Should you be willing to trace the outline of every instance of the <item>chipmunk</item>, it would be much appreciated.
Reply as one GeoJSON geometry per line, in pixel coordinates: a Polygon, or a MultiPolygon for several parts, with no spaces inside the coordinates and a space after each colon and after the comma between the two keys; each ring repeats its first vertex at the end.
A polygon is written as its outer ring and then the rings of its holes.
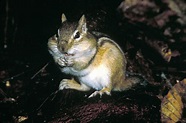
{"type": "Polygon", "coordinates": [[[61,18],[62,26],[58,30],[58,36],[56,35],[52,36],[48,41],[48,48],[50,53],[53,57],[55,62],[59,65],[61,72],[72,75],[73,79],[63,79],[60,83],[59,90],[68,89],[74,89],[80,91],[88,91],[91,89],[95,89],[96,91],[92,93],[89,97],[90,98],[98,95],[102,96],[104,94],[111,95],[111,91],[122,91],[127,90],[131,88],[138,83],[142,81],[140,77],[126,77],[126,68],[127,62],[125,56],[123,52],[117,43],[111,39],[107,37],[103,36],[96,37],[95,35],[88,31],[86,19],[84,15],[83,15],[78,22],[68,22],[66,17],[63,13],[61,18]]]}

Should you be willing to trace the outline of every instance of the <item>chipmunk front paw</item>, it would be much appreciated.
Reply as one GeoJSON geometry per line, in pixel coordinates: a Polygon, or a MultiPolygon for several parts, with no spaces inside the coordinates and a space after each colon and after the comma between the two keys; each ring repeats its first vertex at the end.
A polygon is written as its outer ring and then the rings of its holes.
{"type": "Polygon", "coordinates": [[[69,67],[74,65],[74,59],[71,57],[65,57],[66,65],[66,66],[70,66],[69,67]]]}
{"type": "Polygon", "coordinates": [[[60,82],[59,86],[59,90],[62,90],[71,88],[72,84],[69,79],[64,79],[60,82]]]}
{"type": "Polygon", "coordinates": [[[57,59],[56,60],[57,64],[62,67],[68,66],[67,65],[67,61],[63,58],[65,57],[61,57],[57,59]]]}
{"type": "Polygon", "coordinates": [[[60,82],[59,89],[59,90],[70,89],[81,90],[81,85],[78,83],[73,79],[64,79],[60,82]]]}

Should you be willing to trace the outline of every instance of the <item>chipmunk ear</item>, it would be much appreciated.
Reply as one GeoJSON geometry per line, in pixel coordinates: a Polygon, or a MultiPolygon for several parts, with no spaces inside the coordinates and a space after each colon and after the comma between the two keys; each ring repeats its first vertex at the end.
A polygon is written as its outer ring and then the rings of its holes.
{"type": "Polygon", "coordinates": [[[66,21],[67,19],[64,13],[62,13],[61,20],[62,23],[66,21]]]}
{"type": "Polygon", "coordinates": [[[82,16],[79,21],[79,28],[80,28],[82,32],[86,33],[87,31],[86,20],[85,15],[82,15],[82,16]]]}

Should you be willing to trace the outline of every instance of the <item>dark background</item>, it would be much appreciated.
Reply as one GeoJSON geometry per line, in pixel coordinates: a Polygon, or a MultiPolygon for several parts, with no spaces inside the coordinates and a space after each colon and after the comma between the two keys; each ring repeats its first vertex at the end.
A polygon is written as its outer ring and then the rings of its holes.
{"type": "MultiPolygon", "coordinates": [[[[166,81],[169,81],[173,87],[176,82],[185,78],[186,72],[186,22],[185,9],[186,3],[182,0],[176,0],[174,4],[165,0],[160,1],[152,0],[139,1],[137,0],[125,0],[124,5],[117,9],[123,0],[31,0],[1,0],[0,3],[0,122],[19,122],[19,119],[26,118],[25,122],[117,122],[161,122],[161,102],[163,98],[172,87],[168,86],[166,81]],[[49,38],[55,34],[61,23],[61,14],[64,13],[69,21],[78,21],[81,16],[85,13],[90,31],[94,30],[102,32],[107,34],[119,44],[126,55],[128,63],[127,70],[132,73],[139,73],[147,79],[149,84],[146,88],[141,87],[132,89],[126,92],[113,92],[111,96],[103,96],[103,98],[97,97],[93,99],[87,99],[87,95],[91,94],[93,90],[89,92],[80,92],[72,90],[65,90],[61,92],[54,93],[58,88],[60,80],[70,76],[64,75],[61,73],[48,52],[47,43],[49,38]],[[167,78],[162,78],[160,73],[164,73],[167,78]],[[171,50],[171,54],[166,57],[168,50],[171,50]]],[[[184,107],[183,112],[183,118],[179,121],[183,121],[186,112],[184,107]]],[[[185,103],[185,97],[183,95],[183,102],[185,103]]],[[[184,95],[184,93],[179,94],[184,95]]]]}
{"type": "MultiPolygon", "coordinates": [[[[35,0],[23,1],[20,0],[16,1],[10,1],[2,0],[1,3],[1,28],[1,44],[1,48],[3,48],[5,35],[7,37],[6,42],[8,46],[9,49],[13,48],[14,49],[15,48],[21,52],[26,52],[28,51],[23,51],[22,48],[28,49],[27,48],[33,52],[37,50],[42,50],[46,49],[46,46],[48,38],[55,34],[60,24],[61,20],[61,13],[65,13],[68,19],[72,21],[76,20],[77,21],[83,14],[87,14],[95,13],[99,10],[103,10],[107,12],[109,16],[110,16],[116,13],[116,9],[119,4],[122,1],[110,1],[102,0],[104,1],[92,0],[57,0],[49,1],[51,0],[43,1],[33,1],[35,0]],[[7,28],[6,35],[4,30],[4,28],[5,30],[5,23],[7,23],[7,28]],[[37,49],[32,49],[34,47],[37,49]],[[8,4],[8,7],[5,6],[8,4]],[[8,11],[5,10],[8,9],[8,11]]],[[[115,19],[111,20],[109,20],[110,22],[115,21],[115,19]]]]}

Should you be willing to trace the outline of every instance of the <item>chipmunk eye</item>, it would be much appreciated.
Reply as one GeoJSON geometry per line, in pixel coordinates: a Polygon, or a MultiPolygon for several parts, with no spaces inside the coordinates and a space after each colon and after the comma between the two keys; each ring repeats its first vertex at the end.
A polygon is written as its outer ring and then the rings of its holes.
{"type": "Polygon", "coordinates": [[[80,35],[79,31],[77,31],[74,36],[74,39],[78,39],[80,36],[80,35]]]}

